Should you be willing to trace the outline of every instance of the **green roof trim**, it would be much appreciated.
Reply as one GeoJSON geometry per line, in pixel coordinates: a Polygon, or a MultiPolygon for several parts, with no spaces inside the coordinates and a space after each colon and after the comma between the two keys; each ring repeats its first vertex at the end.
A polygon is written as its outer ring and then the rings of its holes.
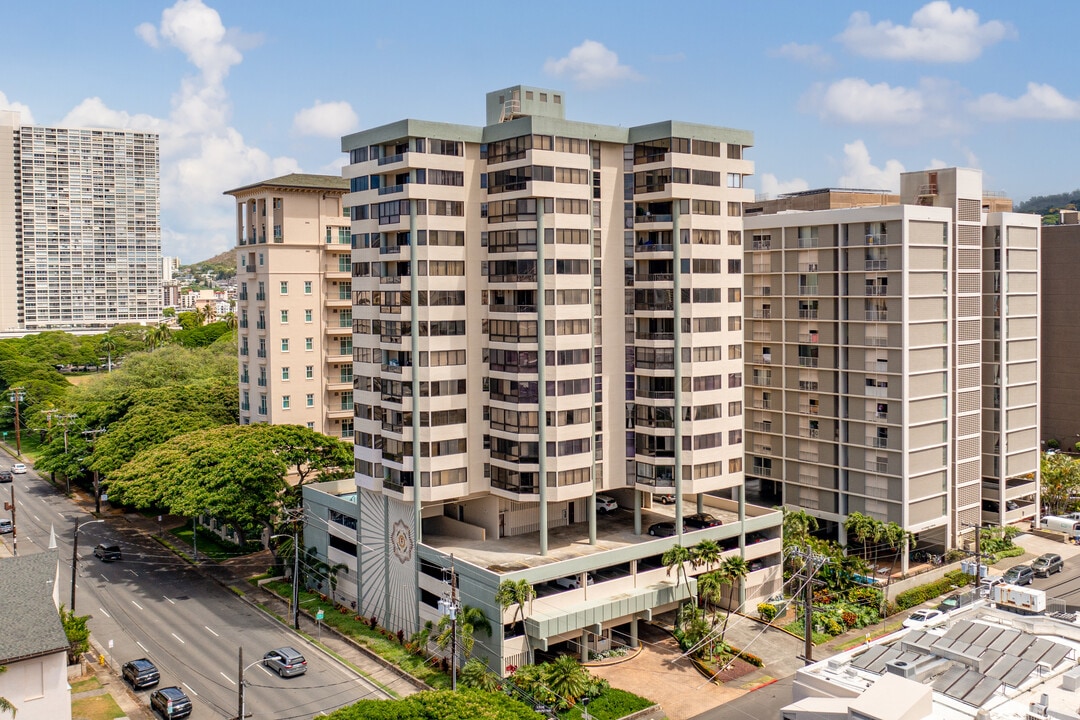
{"type": "Polygon", "coordinates": [[[227,191],[223,194],[229,195],[264,187],[279,187],[283,188],[317,190],[349,192],[349,181],[339,176],[295,173],[261,181],[227,191]]]}

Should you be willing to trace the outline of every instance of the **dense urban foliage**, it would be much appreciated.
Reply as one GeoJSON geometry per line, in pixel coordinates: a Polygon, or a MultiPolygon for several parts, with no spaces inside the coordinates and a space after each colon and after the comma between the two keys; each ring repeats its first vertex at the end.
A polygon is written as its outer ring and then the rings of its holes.
{"type": "Polygon", "coordinates": [[[471,689],[464,689],[454,692],[445,690],[421,692],[400,700],[362,700],[352,705],[338,710],[327,716],[327,720],[541,720],[541,716],[526,705],[501,693],[492,693],[471,689]]]}

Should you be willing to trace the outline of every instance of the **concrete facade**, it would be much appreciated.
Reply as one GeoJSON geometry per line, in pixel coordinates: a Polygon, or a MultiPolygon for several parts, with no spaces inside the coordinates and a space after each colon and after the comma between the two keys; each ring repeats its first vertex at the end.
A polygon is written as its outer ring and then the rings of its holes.
{"type": "Polygon", "coordinates": [[[291,174],[226,192],[237,199],[237,275],[239,290],[236,303],[241,424],[260,422],[303,425],[327,435],[348,439],[353,438],[353,391],[350,232],[341,201],[348,183],[332,176],[291,174]]]}
{"type": "Polygon", "coordinates": [[[125,130],[57,128],[21,125],[18,112],[0,112],[0,250],[0,283],[6,290],[0,301],[0,332],[105,329],[121,323],[154,323],[160,321],[162,308],[162,273],[158,135],[125,130]]]}
{"type": "Polygon", "coordinates": [[[1041,378],[1042,402],[1040,408],[1042,429],[1040,440],[1057,439],[1063,449],[1071,450],[1080,439],[1080,372],[1075,359],[1080,356],[1080,328],[1075,307],[1076,283],[1080,269],[1080,224],[1071,224],[1042,227],[1043,268],[1041,278],[1042,305],[1040,314],[1041,348],[1043,359],[1041,378]]]}

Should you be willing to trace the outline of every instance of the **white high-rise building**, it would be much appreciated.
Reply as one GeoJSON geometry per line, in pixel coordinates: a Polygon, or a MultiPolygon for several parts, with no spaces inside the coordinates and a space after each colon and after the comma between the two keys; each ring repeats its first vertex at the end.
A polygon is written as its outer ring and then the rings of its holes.
{"type": "Polygon", "coordinates": [[[21,125],[18,113],[0,110],[0,332],[82,329],[105,329],[121,323],[157,323],[162,313],[162,267],[159,193],[159,155],[157,134],[127,130],[59,128],[21,125]]]}
{"type": "Polygon", "coordinates": [[[765,499],[812,514],[844,541],[843,521],[854,511],[896,524],[917,535],[918,546],[936,552],[955,547],[981,523],[1001,524],[1038,516],[1038,253],[1040,217],[986,210],[980,171],[950,168],[901,174],[900,204],[780,213],[746,218],[747,476],[765,499]]]}

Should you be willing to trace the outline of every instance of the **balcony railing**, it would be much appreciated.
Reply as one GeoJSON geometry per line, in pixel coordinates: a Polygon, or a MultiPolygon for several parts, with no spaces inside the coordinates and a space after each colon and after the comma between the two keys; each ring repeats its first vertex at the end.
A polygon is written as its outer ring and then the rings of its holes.
{"type": "Polygon", "coordinates": [[[266,299],[266,293],[264,292],[258,292],[260,293],[256,293],[256,301],[265,301],[266,299]]]}
{"type": "Polygon", "coordinates": [[[393,194],[402,192],[405,186],[405,185],[400,184],[398,185],[386,186],[378,188],[378,194],[381,195],[393,194]]]}
{"type": "Polygon", "coordinates": [[[536,312],[536,305],[531,305],[524,304],[520,305],[490,305],[490,311],[494,313],[532,313],[536,312]]]}
{"type": "Polygon", "coordinates": [[[772,315],[771,310],[759,309],[761,310],[753,310],[753,318],[758,319],[771,319],[772,315]]]}
{"type": "Polygon", "coordinates": [[[635,274],[635,280],[639,282],[656,282],[673,281],[673,273],[649,273],[647,274],[635,274]]]}
{"type": "Polygon", "coordinates": [[[874,448],[888,448],[888,439],[886,438],[874,437],[870,439],[870,446],[874,448]]]}
{"type": "Polygon", "coordinates": [[[815,284],[816,285],[799,285],[798,289],[799,295],[817,295],[819,286],[815,284]]]}
{"type": "Polygon", "coordinates": [[[635,223],[671,223],[674,217],[670,214],[647,214],[645,215],[639,215],[635,216],[635,223]]]}
{"type": "Polygon", "coordinates": [[[888,294],[888,290],[887,286],[875,285],[865,285],[865,295],[870,296],[885,296],[888,294]]]}
{"type": "Polygon", "coordinates": [[[400,254],[402,245],[388,245],[380,247],[380,254],[400,254]]]}
{"type": "Polygon", "coordinates": [[[404,161],[404,153],[399,153],[394,155],[386,156],[379,158],[377,164],[380,166],[404,161]]]}
{"type": "Polygon", "coordinates": [[[816,391],[819,389],[819,385],[818,381],[800,380],[799,383],[799,390],[806,391],[816,391]]]}
{"type": "Polygon", "coordinates": [[[265,349],[261,349],[256,352],[257,357],[262,358],[266,358],[267,354],[265,349]]]}
{"type": "Polygon", "coordinates": [[[868,234],[864,237],[867,245],[883,245],[887,243],[887,234],[883,233],[877,234],[868,234]]]}
{"type": "Polygon", "coordinates": [[[753,362],[760,364],[772,364],[772,356],[770,352],[765,354],[753,354],[753,362]]]}
{"type": "Polygon", "coordinates": [[[261,387],[265,387],[267,386],[267,382],[266,378],[258,378],[257,385],[261,387]]]}
{"type": "Polygon", "coordinates": [[[674,390],[642,390],[640,389],[636,391],[636,397],[646,399],[674,399],[674,390]]]}
{"type": "Polygon", "coordinates": [[[865,311],[865,321],[888,321],[888,311],[865,311]]]}
{"type": "Polygon", "coordinates": [[[800,436],[815,439],[819,438],[819,429],[815,428],[800,428],[800,436]]]}
{"type": "Polygon", "coordinates": [[[772,477],[773,473],[773,469],[771,467],[757,466],[753,466],[751,472],[754,475],[761,477],[772,477]]]}
{"type": "Polygon", "coordinates": [[[819,364],[819,359],[815,357],[808,357],[802,356],[798,358],[800,367],[812,367],[816,368],[819,364]]]}
{"type": "Polygon", "coordinates": [[[245,271],[249,273],[253,273],[256,272],[256,267],[257,266],[248,264],[249,265],[245,265],[245,271]]]}
{"type": "Polygon", "coordinates": [[[635,250],[640,253],[655,252],[673,252],[673,244],[642,244],[636,246],[635,250]]]}
{"type": "Polygon", "coordinates": [[[636,338],[640,340],[649,340],[666,341],[674,339],[674,332],[636,332],[636,338]]]}
{"type": "Polygon", "coordinates": [[[865,260],[865,271],[883,271],[888,269],[888,260],[865,260]]]}
{"type": "Polygon", "coordinates": [[[257,329],[261,330],[266,329],[266,323],[264,320],[260,320],[256,322],[256,329],[257,329]]]}

